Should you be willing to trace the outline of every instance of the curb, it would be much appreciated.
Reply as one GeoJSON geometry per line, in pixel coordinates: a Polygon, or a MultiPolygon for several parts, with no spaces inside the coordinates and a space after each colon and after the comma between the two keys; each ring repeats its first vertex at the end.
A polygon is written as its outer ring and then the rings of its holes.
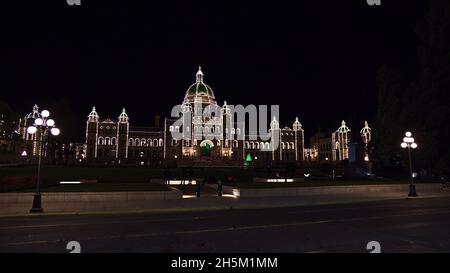
{"type": "Polygon", "coordinates": [[[354,204],[359,204],[370,203],[380,201],[405,200],[421,199],[444,198],[449,196],[433,195],[426,196],[409,197],[400,198],[400,197],[369,200],[367,201],[341,201],[331,202],[325,201],[312,204],[290,204],[268,205],[243,205],[225,206],[189,208],[148,209],[134,210],[97,211],[77,212],[56,212],[33,214],[8,214],[0,215],[0,218],[35,217],[54,216],[82,216],[111,215],[156,214],[165,214],[185,212],[200,212],[215,211],[238,210],[261,209],[284,208],[305,207],[309,207],[329,205],[354,204]]]}

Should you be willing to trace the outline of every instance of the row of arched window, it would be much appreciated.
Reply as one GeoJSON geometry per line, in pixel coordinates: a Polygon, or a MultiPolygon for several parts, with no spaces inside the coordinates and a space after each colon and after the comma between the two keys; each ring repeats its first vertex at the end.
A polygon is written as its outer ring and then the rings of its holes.
{"type": "Polygon", "coordinates": [[[163,145],[163,139],[147,139],[141,138],[143,139],[135,138],[129,138],[128,142],[129,146],[139,146],[158,147],[162,147],[163,145]]]}
{"type": "Polygon", "coordinates": [[[98,140],[98,145],[116,145],[116,137],[99,137],[98,140]]]}
{"type": "MultiPolygon", "coordinates": [[[[250,141],[252,142],[246,141],[245,144],[245,148],[248,149],[266,149],[266,150],[270,148],[270,144],[267,142],[256,142],[250,141]]],[[[281,147],[283,150],[294,149],[295,149],[295,145],[294,142],[281,142],[281,147]]]]}
{"type": "Polygon", "coordinates": [[[269,142],[260,142],[246,141],[245,144],[245,148],[248,149],[269,149],[270,145],[269,142]]]}
{"type": "MultiPolygon", "coordinates": [[[[209,126],[203,126],[205,127],[199,126],[194,126],[194,133],[202,133],[200,132],[207,133],[213,133],[220,134],[221,132],[221,128],[217,126],[207,127],[209,126]]],[[[180,127],[178,126],[170,126],[169,129],[170,132],[180,132],[180,127]]],[[[236,134],[240,135],[240,128],[234,129],[236,128],[231,128],[231,134],[236,134]]],[[[186,127],[186,132],[189,132],[189,127],[186,127]]],[[[228,128],[226,128],[225,133],[229,134],[228,133],[228,128]]]]}

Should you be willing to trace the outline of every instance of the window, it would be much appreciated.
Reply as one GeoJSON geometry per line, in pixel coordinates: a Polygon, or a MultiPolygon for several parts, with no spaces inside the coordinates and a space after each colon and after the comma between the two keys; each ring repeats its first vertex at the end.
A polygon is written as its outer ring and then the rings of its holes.
{"type": "Polygon", "coordinates": [[[162,147],[163,145],[163,139],[159,139],[159,146],[162,147]]]}
{"type": "Polygon", "coordinates": [[[129,146],[133,146],[133,143],[134,141],[131,137],[129,140],[129,146]]]}
{"type": "Polygon", "coordinates": [[[237,128],[236,130],[238,135],[240,135],[241,130],[239,129],[241,128],[237,128]]]}
{"type": "Polygon", "coordinates": [[[154,147],[158,147],[158,140],[156,139],[153,140],[153,145],[154,147]]]}
{"type": "Polygon", "coordinates": [[[111,143],[110,142],[110,138],[108,137],[105,138],[105,143],[106,145],[110,145],[111,143]]]}
{"type": "Polygon", "coordinates": [[[179,132],[180,128],[179,126],[175,126],[175,132],[179,132]]]}
{"type": "Polygon", "coordinates": [[[170,126],[169,129],[170,132],[173,132],[174,130],[174,126],[170,126]]]}
{"type": "Polygon", "coordinates": [[[236,140],[233,141],[233,146],[236,148],[238,148],[238,141],[236,140]]]}
{"type": "Polygon", "coordinates": [[[111,139],[111,143],[112,145],[116,145],[116,138],[114,137],[112,138],[111,139]]]}
{"type": "Polygon", "coordinates": [[[146,140],[145,139],[141,139],[141,146],[146,146],[146,140]]]}
{"type": "Polygon", "coordinates": [[[104,141],[103,137],[99,137],[98,140],[98,144],[100,145],[104,145],[104,141]]]}
{"type": "Polygon", "coordinates": [[[135,141],[135,146],[140,146],[140,141],[141,140],[137,139],[135,141]]]}

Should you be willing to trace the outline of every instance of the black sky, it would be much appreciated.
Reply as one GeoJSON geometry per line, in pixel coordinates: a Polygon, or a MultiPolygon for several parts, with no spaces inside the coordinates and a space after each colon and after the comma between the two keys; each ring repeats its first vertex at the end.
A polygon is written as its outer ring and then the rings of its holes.
{"type": "Polygon", "coordinates": [[[197,65],[202,65],[206,81],[213,89],[220,104],[226,99],[229,104],[280,104],[281,123],[291,125],[295,115],[299,117],[309,137],[319,126],[328,133],[337,128],[343,118],[348,120],[351,127],[358,131],[365,119],[372,121],[376,110],[376,70],[385,63],[397,63],[413,71],[416,64],[416,39],[414,28],[424,11],[424,1],[382,0],[382,6],[376,7],[367,5],[365,0],[264,2],[232,1],[157,1],[132,1],[103,1],[83,0],[80,7],[67,6],[66,0],[25,2],[21,1],[13,6],[5,5],[1,7],[0,98],[21,114],[29,112],[35,103],[44,106],[64,105],[67,114],[73,112],[74,118],[55,117],[62,127],[70,127],[69,136],[74,140],[83,140],[85,119],[92,106],[96,106],[101,117],[118,117],[122,107],[126,107],[133,125],[152,125],[155,111],[167,117],[172,106],[181,102],[188,87],[195,79],[197,65]]]}

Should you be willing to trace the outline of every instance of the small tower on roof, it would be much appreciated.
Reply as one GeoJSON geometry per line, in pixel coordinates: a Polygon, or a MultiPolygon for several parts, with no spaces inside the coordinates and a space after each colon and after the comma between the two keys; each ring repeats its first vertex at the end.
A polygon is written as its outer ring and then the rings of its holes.
{"type": "Polygon", "coordinates": [[[371,128],[369,126],[367,121],[365,121],[365,126],[361,129],[360,133],[362,138],[363,143],[367,145],[371,140],[371,128]]]}
{"type": "Polygon", "coordinates": [[[99,118],[99,116],[97,112],[96,113],[96,108],[97,107],[93,106],[92,110],[89,115],[88,117],[88,121],[93,122],[98,122],[99,118]]]}
{"type": "Polygon", "coordinates": [[[279,129],[279,123],[276,118],[275,116],[274,116],[272,121],[270,125],[272,131],[273,130],[279,129]]]}
{"type": "Polygon", "coordinates": [[[298,117],[297,116],[293,124],[293,129],[294,131],[298,131],[302,129],[302,126],[300,122],[299,121],[298,117]]]}
{"type": "Polygon", "coordinates": [[[121,114],[120,113],[118,120],[119,118],[119,123],[127,123],[129,119],[128,114],[127,116],[126,110],[124,107],[121,114]]]}

